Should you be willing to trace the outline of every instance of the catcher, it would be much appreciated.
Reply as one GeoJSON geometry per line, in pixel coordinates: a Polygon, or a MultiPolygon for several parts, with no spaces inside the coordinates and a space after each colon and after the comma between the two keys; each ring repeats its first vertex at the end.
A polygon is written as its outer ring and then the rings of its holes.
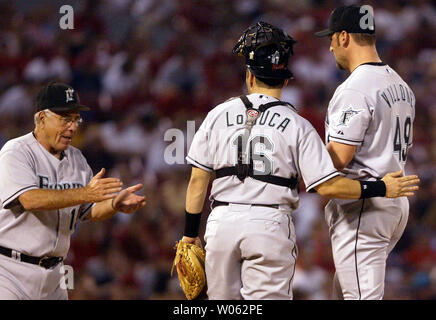
{"type": "MultiPolygon", "coordinates": [[[[291,104],[280,100],[283,88],[293,76],[287,65],[289,58],[293,53],[294,39],[278,28],[262,21],[246,29],[232,51],[244,57],[246,66],[246,83],[249,95],[230,99],[210,111],[194,137],[186,160],[193,166],[190,181],[187,189],[184,237],[180,241],[201,246],[199,235],[201,214],[212,172],[216,175],[211,191],[212,211],[208,218],[205,235],[206,247],[205,270],[207,282],[207,294],[209,299],[292,299],[292,283],[297,255],[296,236],[291,214],[298,204],[298,186],[300,178],[304,181],[307,191],[316,191],[323,196],[349,199],[410,196],[419,188],[413,185],[419,182],[417,176],[400,177],[401,172],[386,174],[382,180],[371,182],[356,181],[343,177],[335,167],[321,139],[310,123],[299,115],[291,104]]],[[[195,272],[202,264],[178,273],[183,289],[202,286],[202,282],[195,284],[197,277],[190,277],[188,272],[195,272]],[[183,287],[185,280],[193,285],[183,287]]],[[[183,252],[177,251],[177,265],[186,265],[183,252]]],[[[188,298],[194,296],[199,289],[194,294],[184,291],[188,298]]]]}

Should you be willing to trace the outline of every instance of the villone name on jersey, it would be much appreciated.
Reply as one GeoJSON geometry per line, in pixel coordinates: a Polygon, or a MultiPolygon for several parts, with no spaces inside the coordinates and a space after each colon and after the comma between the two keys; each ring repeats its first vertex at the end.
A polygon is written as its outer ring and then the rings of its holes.
{"type": "Polygon", "coordinates": [[[63,190],[75,188],[79,188],[84,187],[84,185],[80,183],[74,182],[64,182],[57,184],[59,183],[50,183],[49,177],[41,175],[38,174],[39,180],[39,188],[44,189],[50,189],[63,190]]]}
{"type": "Polygon", "coordinates": [[[410,105],[412,109],[415,103],[414,98],[414,96],[411,90],[407,88],[407,87],[400,84],[395,84],[389,86],[382,91],[381,96],[385,101],[388,104],[389,108],[392,108],[392,105],[400,101],[407,101],[410,105]]]}
{"type": "MultiPolygon", "coordinates": [[[[290,123],[290,119],[286,117],[282,121],[280,113],[275,112],[271,112],[272,115],[270,117],[270,112],[269,110],[263,113],[262,113],[260,117],[254,122],[254,124],[263,125],[268,125],[269,127],[273,127],[283,132],[286,128],[289,123],[290,123]]],[[[233,126],[234,124],[241,125],[245,123],[245,119],[246,115],[242,114],[238,114],[233,118],[229,120],[229,112],[226,112],[227,127],[233,126]]]]}

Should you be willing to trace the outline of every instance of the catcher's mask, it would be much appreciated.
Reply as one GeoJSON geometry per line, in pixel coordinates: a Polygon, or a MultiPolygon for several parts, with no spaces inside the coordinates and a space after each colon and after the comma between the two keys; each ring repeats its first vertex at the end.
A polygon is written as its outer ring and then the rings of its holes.
{"type": "Polygon", "coordinates": [[[245,30],[231,52],[245,57],[247,68],[258,78],[275,79],[286,79],[293,78],[293,74],[288,68],[289,55],[293,55],[293,46],[296,42],[292,37],[288,35],[282,30],[267,23],[261,21],[245,30]]]}

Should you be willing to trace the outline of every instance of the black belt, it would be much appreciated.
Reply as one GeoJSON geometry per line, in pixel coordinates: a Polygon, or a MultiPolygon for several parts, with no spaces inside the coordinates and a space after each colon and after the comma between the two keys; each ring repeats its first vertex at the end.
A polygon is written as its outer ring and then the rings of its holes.
{"type": "MultiPolygon", "coordinates": [[[[218,206],[227,206],[231,203],[228,202],[224,202],[215,200],[213,200],[212,204],[212,208],[214,208],[218,206]]],[[[268,207],[272,208],[279,209],[279,205],[278,204],[274,205],[270,204],[249,204],[252,206],[257,206],[268,207]]],[[[249,205],[247,204],[246,204],[245,205],[249,205]]],[[[243,205],[245,204],[241,204],[243,205]]]]}
{"type": "Polygon", "coordinates": [[[63,257],[41,257],[43,258],[37,257],[29,256],[11,249],[0,246],[0,254],[4,255],[13,259],[33,264],[38,265],[45,268],[45,269],[49,269],[53,267],[62,261],[63,261],[63,257]]]}

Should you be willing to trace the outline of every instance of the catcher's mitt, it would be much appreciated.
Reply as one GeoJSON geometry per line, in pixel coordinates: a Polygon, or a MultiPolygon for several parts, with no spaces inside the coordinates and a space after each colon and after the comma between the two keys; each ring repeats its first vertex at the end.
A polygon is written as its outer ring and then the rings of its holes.
{"type": "Polygon", "coordinates": [[[180,241],[176,243],[176,254],[171,271],[171,277],[173,274],[174,267],[176,267],[181,288],[184,292],[187,299],[190,300],[197,298],[204,288],[206,283],[206,279],[204,267],[205,257],[205,251],[197,245],[180,241]]]}

